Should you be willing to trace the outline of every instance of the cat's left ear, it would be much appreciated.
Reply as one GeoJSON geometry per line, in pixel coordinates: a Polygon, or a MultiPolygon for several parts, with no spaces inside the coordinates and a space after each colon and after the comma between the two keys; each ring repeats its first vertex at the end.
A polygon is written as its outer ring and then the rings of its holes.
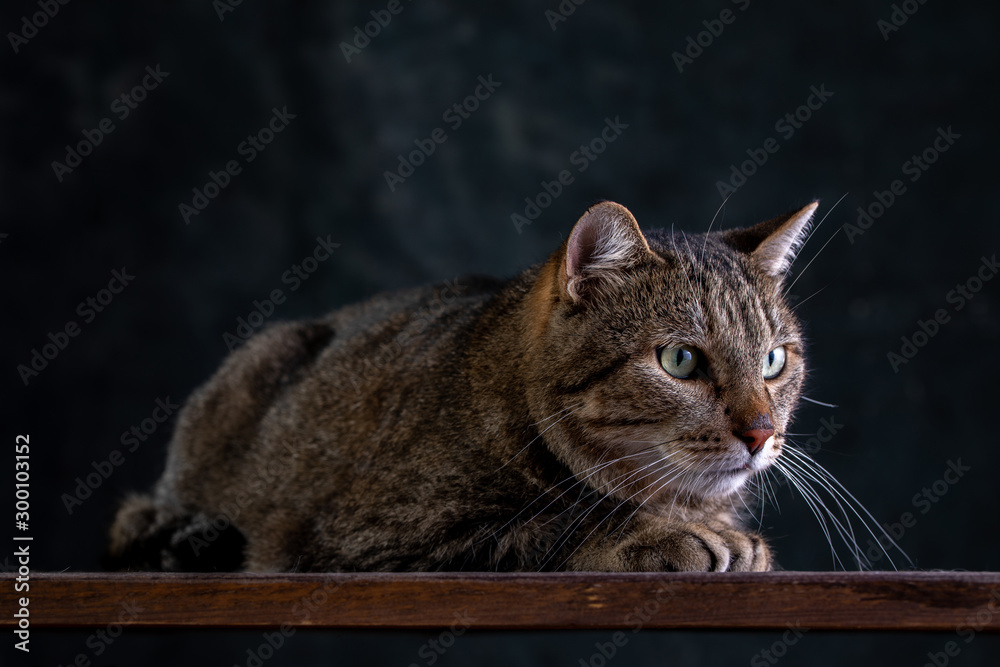
{"type": "Polygon", "coordinates": [[[614,202],[605,201],[591,207],[576,223],[565,246],[565,258],[563,264],[563,289],[575,302],[584,298],[586,284],[619,279],[623,270],[636,265],[651,255],[651,250],[634,217],[625,207],[614,202]]]}
{"type": "Polygon", "coordinates": [[[749,254],[754,262],[769,276],[779,279],[783,278],[808,235],[813,217],[819,205],[818,201],[814,201],[800,210],[759,224],[746,229],[731,230],[723,235],[724,240],[735,249],[749,254]]]}

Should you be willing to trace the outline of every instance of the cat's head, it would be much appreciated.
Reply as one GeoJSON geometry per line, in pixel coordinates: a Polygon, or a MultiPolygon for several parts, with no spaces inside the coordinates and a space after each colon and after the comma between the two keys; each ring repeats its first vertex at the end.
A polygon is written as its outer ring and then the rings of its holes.
{"type": "Polygon", "coordinates": [[[783,294],[786,273],[807,232],[818,203],[752,227],[698,235],[660,231],[643,234],[631,213],[620,205],[605,201],[592,207],[576,224],[566,242],[540,270],[529,298],[528,395],[549,448],[586,483],[623,500],[656,503],[727,497],[774,462],[784,446],[786,431],[806,373],[800,327],[783,294]]]}

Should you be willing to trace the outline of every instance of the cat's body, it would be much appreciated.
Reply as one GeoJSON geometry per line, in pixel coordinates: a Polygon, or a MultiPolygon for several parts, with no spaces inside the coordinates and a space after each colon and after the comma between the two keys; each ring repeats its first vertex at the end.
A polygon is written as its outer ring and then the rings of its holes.
{"type": "Polygon", "coordinates": [[[507,282],[475,279],[376,297],[318,320],[270,326],[230,356],[215,376],[191,397],[178,419],[166,469],[152,496],[134,496],[125,502],[112,529],[110,553],[118,566],[164,569],[243,568],[256,571],[577,570],[765,570],[773,564],[763,539],[740,528],[735,509],[742,484],[777,459],[805,372],[797,321],[781,296],[783,275],[802,239],[816,205],[746,230],[689,237],[661,233],[644,237],[625,208],[604,202],[592,208],[548,261],[507,282]],[[776,367],[779,346],[783,365],[772,379],[763,377],[776,367]]]}

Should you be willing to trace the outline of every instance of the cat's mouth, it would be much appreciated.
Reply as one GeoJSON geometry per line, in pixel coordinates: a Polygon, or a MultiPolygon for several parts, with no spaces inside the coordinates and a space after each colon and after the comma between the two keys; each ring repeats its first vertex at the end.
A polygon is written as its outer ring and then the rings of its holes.
{"type": "Polygon", "coordinates": [[[746,478],[756,472],[755,468],[748,464],[737,467],[718,469],[712,471],[717,481],[722,481],[726,483],[740,483],[740,480],[746,478]]]}
{"type": "Polygon", "coordinates": [[[713,476],[717,482],[721,482],[725,484],[735,484],[739,485],[748,478],[764,469],[768,465],[756,465],[751,461],[737,464],[730,463],[718,466],[708,470],[709,474],[713,476]]]}

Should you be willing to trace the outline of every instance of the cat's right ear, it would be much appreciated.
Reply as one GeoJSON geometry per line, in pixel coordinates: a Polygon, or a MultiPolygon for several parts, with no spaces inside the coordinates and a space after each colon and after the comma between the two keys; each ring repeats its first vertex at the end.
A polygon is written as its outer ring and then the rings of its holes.
{"type": "Polygon", "coordinates": [[[734,249],[749,254],[755,263],[768,275],[780,281],[784,277],[808,235],[813,217],[818,207],[818,201],[813,201],[802,209],[767,221],[750,228],[731,230],[723,234],[723,239],[734,249]]]}
{"type": "Polygon", "coordinates": [[[639,263],[653,254],[633,215],[623,206],[614,202],[604,201],[591,207],[579,220],[574,227],[567,242],[562,270],[562,281],[564,292],[574,301],[580,301],[584,295],[584,288],[587,283],[605,280],[622,280],[621,271],[639,263]]]}

